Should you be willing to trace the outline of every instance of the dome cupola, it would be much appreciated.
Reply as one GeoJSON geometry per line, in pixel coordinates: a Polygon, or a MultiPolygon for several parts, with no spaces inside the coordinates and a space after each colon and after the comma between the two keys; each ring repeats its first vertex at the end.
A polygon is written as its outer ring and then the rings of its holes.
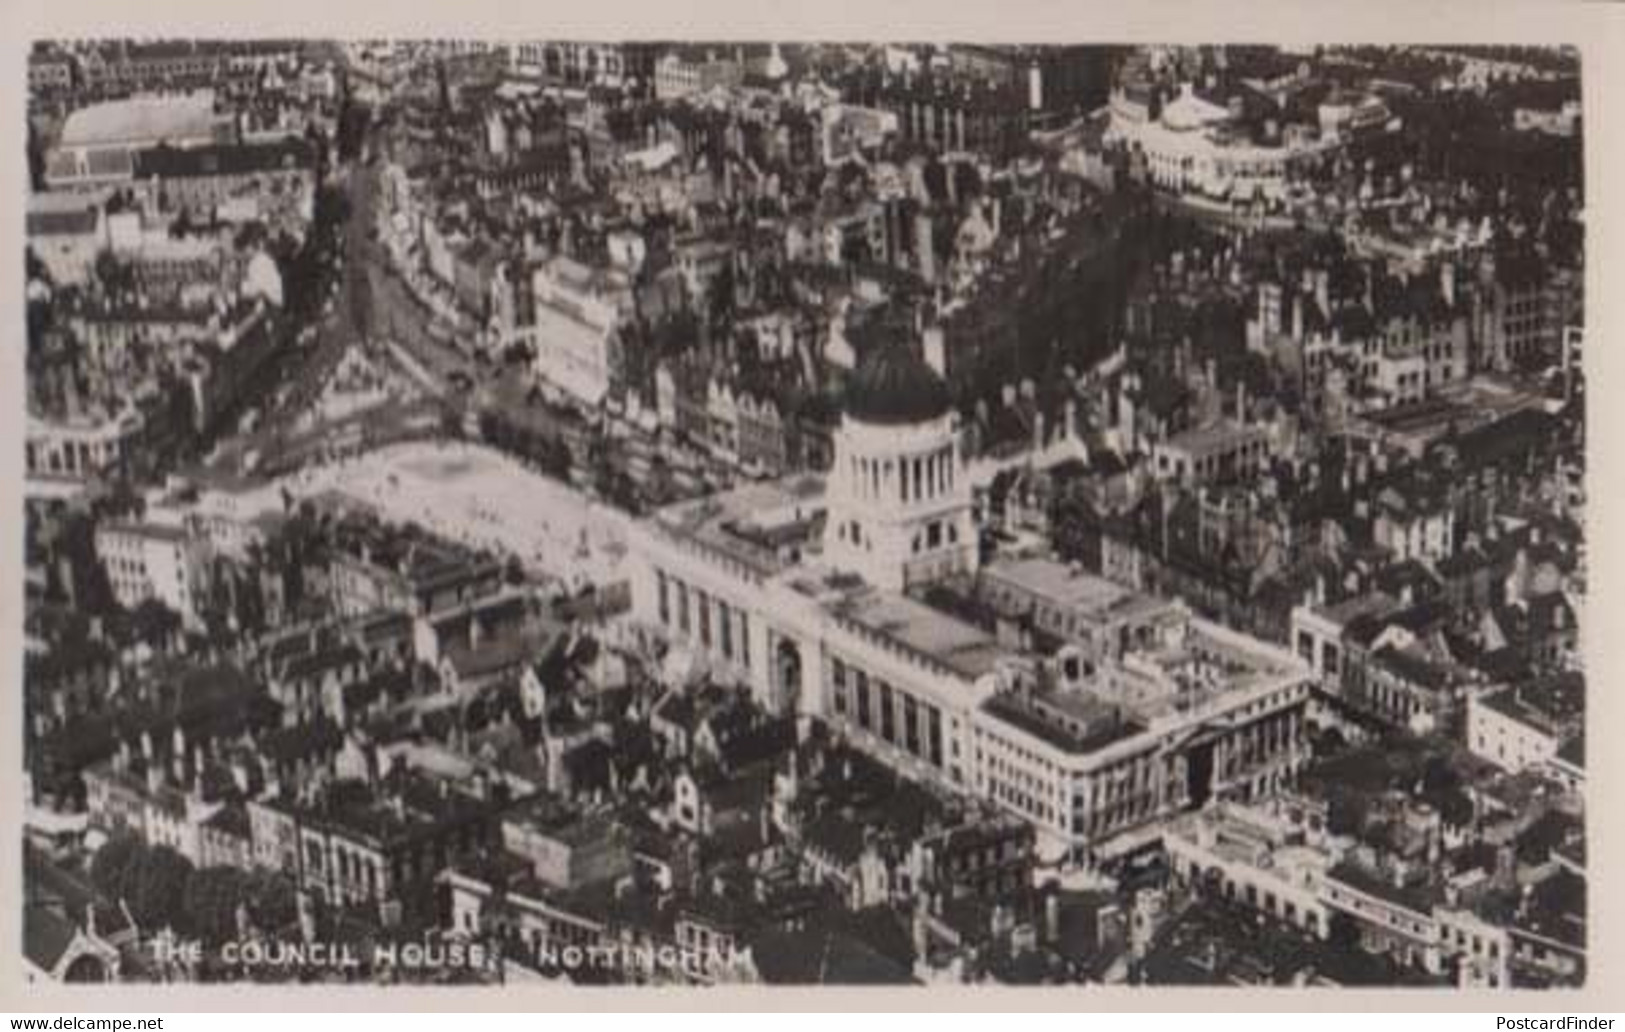
{"type": "Polygon", "coordinates": [[[902,341],[886,341],[875,345],[867,351],[850,377],[845,391],[844,410],[851,418],[869,424],[891,426],[929,422],[947,414],[952,406],[947,384],[915,351],[902,341]]]}

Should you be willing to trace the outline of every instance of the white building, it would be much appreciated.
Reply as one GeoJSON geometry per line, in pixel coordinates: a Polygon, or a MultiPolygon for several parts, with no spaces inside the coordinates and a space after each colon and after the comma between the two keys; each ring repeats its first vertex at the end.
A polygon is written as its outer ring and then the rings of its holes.
{"type": "Polygon", "coordinates": [[[1313,832],[1257,807],[1225,805],[1210,811],[1184,816],[1169,827],[1163,838],[1172,877],[1259,910],[1316,938],[1327,938],[1331,913],[1322,898],[1327,873],[1332,865],[1332,854],[1315,842],[1313,832]]]}
{"type": "Polygon", "coordinates": [[[29,195],[26,219],[27,245],[44,266],[56,286],[82,285],[89,277],[98,253],[108,246],[102,206],[103,198],[82,193],[38,193],[29,195]]]}
{"type": "MultiPolygon", "coordinates": [[[[1047,856],[1086,862],[1107,856],[1106,844],[1129,848],[1160,819],[1219,794],[1258,794],[1289,782],[1308,753],[1302,741],[1310,671],[1288,653],[1189,617],[1180,606],[1163,606],[1122,624],[1122,650],[1100,661],[1075,640],[1055,650],[1010,638],[979,610],[979,555],[970,488],[945,385],[924,361],[900,346],[870,350],[850,379],[830,474],[754,484],[660,511],[630,531],[633,616],[719,680],[746,684],[765,706],[822,717],[855,744],[908,775],[992,801],[1034,823],[1047,856]]],[[[1071,593],[1049,608],[1075,604],[1071,593]]]]}
{"type": "Polygon", "coordinates": [[[1272,452],[1269,431],[1264,427],[1223,422],[1216,425],[1188,430],[1156,444],[1153,449],[1153,467],[1159,479],[1172,479],[1185,484],[1206,483],[1250,477],[1267,465],[1272,452]]]}
{"type": "Polygon", "coordinates": [[[180,615],[187,626],[196,626],[199,620],[198,596],[202,590],[203,571],[198,552],[186,531],[173,527],[148,523],[110,522],[97,527],[95,538],[96,552],[105,569],[115,598],[122,607],[133,610],[144,601],[157,600],[180,615]]]}
{"type": "Polygon", "coordinates": [[[1157,119],[1147,117],[1143,104],[1130,102],[1125,93],[1114,97],[1105,141],[1124,143],[1143,152],[1149,174],[1156,185],[1172,192],[1224,199],[1250,200],[1259,195],[1273,201],[1285,200],[1290,177],[1300,165],[1316,159],[1338,144],[1336,137],[1314,136],[1313,131],[1284,133],[1280,144],[1251,143],[1233,124],[1232,110],[1199,97],[1187,82],[1176,97],[1166,103],[1157,119]]]}
{"type": "Polygon", "coordinates": [[[1504,688],[1468,698],[1466,729],[1467,745],[1473,753],[1508,771],[1517,772],[1532,768],[1551,768],[1569,737],[1578,734],[1584,706],[1584,681],[1578,674],[1570,674],[1504,688]]]}
{"type": "Polygon", "coordinates": [[[58,141],[47,157],[45,179],[51,189],[95,187],[129,182],[133,176],[136,152],[162,144],[182,148],[218,142],[229,129],[231,119],[216,112],[213,93],[208,90],[188,94],[142,95],[89,105],[73,112],[65,122],[58,141]]]}
{"type": "Polygon", "coordinates": [[[739,85],[743,80],[744,68],[739,63],[710,54],[702,58],[692,57],[674,52],[663,56],[655,65],[654,80],[656,97],[664,101],[705,93],[717,87],[731,88],[739,85]]]}
{"type": "Polygon", "coordinates": [[[588,406],[598,405],[609,391],[619,353],[621,326],[634,310],[634,300],[626,276],[617,270],[590,268],[568,258],[558,257],[538,268],[534,275],[536,372],[588,406]]]}
{"type": "Polygon", "coordinates": [[[143,418],[133,406],[116,413],[84,414],[64,419],[48,419],[29,413],[25,440],[25,465],[29,476],[58,476],[86,480],[119,464],[143,428],[143,418]]]}
{"type": "Polygon", "coordinates": [[[834,435],[834,459],[827,486],[827,516],[822,545],[827,562],[859,573],[876,586],[895,591],[957,573],[974,573],[977,565],[976,530],[972,520],[972,498],[947,393],[939,377],[913,353],[896,346],[867,357],[855,375],[847,396],[846,413],[834,435]]]}

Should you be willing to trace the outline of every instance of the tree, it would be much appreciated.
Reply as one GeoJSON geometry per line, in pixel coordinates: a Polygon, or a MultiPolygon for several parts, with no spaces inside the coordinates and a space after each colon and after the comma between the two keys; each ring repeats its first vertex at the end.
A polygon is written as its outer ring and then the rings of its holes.
{"type": "Polygon", "coordinates": [[[117,902],[127,896],[127,878],[132,867],[145,847],[139,838],[129,834],[119,834],[111,838],[99,848],[92,858],[89,870],[90,880],[97,889],[110,900],[117,902]]]}
{"type": "Polygon", "coordinates": [[[732,262],[730,258],[713,278],[708,286],[707,311],[712,327],[725,327],[731,324],[735,309],[735,286],[732,262]]]}
{"type": "Polygon", "coordinates": [[[360,155],[370,121],[370,112],[365,105],[348,98],[342,103],[338,119],[336,146],[338,155],[341,161],[351,161],[360,155]]]}
{"type": "Polygon", "coordinates": [[[1099,568],[1101,540],[1099,518],[1088,501],[1070,487],[1056,493],[1051,502],[1049,516],[1054,544],[1058,553],[1064,560],[1083,562],[1090,570],[1099,568]]]}
{"type": "Polygon", "coordinates": [[[248,876],[232,868],[216,866],[197,870],[186,881],[182,897],[191,932],[209,946],[216,946],[237,936],[237,907],[246,904],[249,892],[248,876]]]}
{"type": "Polygon", "coordinates": [[[573,463],[571,452],[567,443],[559,438],[543,439],[541,463],[543,469],[548,475],[560,480],[568,479],[573,463]]]}
{"type": "Polygon", "coordinates": [[[275,930],[286,927],[297,919],[297,902],[294,887],[287,877],[274,872],[256,871],[250,874],[247,883],[247,901],[251,918],[259,929],[275,930]]]}
{"type": "Polygon", "coordinates": [[[178,931],[188,931],[189,921],[184,906],[185,887],[193,869],[191,862],[171,847],[161,846],[142,852],[134,865],[131,889],[128,899],[131,914],[142,927],[152,929],[168,926],[178,931]]]}
{"type": "Polygon", "coordinates": [[[504,570],[504,580],[511,585],[523,584],[525,577],[525,572],[522,564],[518,557],[510,555],[507,559],[504,570]]]}
{"type": "Polygon", "coordinates": [[[133,269],[127,264],[115,257],[111,251],[105,250],[99,252],[94,262],[95,278],[108,295],[116,297],[134,294],[135,286],[133,269]]]}
{"type": "Polygon", "coordinates": [[[32,118],[27,120],[27,156],[31,190],[37,193],[46,190],[45,173],[46,163],[44,146],[32,118]]]}
{"type": "Polygon", "coordinates": [[[49,271],[32,246],[30,245],[25,248],[25,269],[26,279],[31,282],[36,280],[50,283],[51,279],[49,271]]]}
{"type": "Polygon", "coordinates": [[[1340,836],[1356,835],[1363,831],[1368,814],[1368,806],[1360,796],[1351,792],[1339,792],[1333,794],[1329,802],[1327,822],[1327,830],[1332,834],[1340,836]]]}
{"type": "Polygon", "coordinates": [[[136,607],[131,616],[131,629],[136,641],[146,644],[157,651],[165,651],[180,631],[182,622],[178,614],[156,599],[146,599],[136,607]]]}
{"type": "Polygon", "coordinates": [[[1344,950],[1358,951],[1362,949],[1362,938],[1359,926],[1355,919],[1342,911],[1336,911],[1330,917],[1327,924],[1328,933],[1327,941],[1330,946],[1344,950]]]}

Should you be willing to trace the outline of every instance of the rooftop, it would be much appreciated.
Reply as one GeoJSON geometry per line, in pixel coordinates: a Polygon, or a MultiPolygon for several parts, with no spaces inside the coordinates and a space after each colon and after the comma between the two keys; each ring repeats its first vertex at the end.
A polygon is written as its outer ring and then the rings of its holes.
{"type": "Polygon", "coordinates": [[[1018,585],[1053,602],[1095,612],[1107,610],[1135,593],[1113,582],[1049,557],[1025,557],[996,560],[984,569],[984,575],[1000,578],[1018,585]]]}
{"type": "Polygon", "coordinates": [[[947,385],[932,367],[906,342],[897,341],[884,343],[872,348],[863,356],[846,387],[845,410],[851,417],[866,423],[882,425],[901,425],[927,422],[946,415],[951,406],[947,385]]]}
{"type": "Polygon", "coordinates": [[[199,92],[185,95],[142,96],[94,104],[74,112],[66,120],[60,138],[60,146],[65,148],[123,143],[152,144],[167,140],[173,143],[211,138],[217,122],[212,92],[199,92]]]}
{"type": "Polygon", "coordinates": [[[817,476],[803,476],[779,481],[747,484],[736,489],[667,507],[654,516],[656,525],[674,537],[696,545],[741,566],[757,577],[773,577],[796,563],[795,544],[813,540],[814,522],[823,513],[823,480],[817,476]]]}
{"type": "Polygon", "coordinates": [[[1183,450],[1199,457],[1224,451],[1241,443],[1264,438],[1266,434],[1262,427],[1242,425],[1226,420],[1208,426],[1190,429],[1172,436],[1167,443],[1167,447],[1183,450]]]}
{"type": "Polygon", "coordinates": [[[314,165],[314,156],[309,145],[299,139],[264,143],[223,144],[184,148],[161,145],[136,156],[135,177],[186,178],[215,175],[244,175],[282,169],[308,169],[314,165]]]}
{"type": "Polygon", "coordinates": [[[1513,685],[1479,698],[1481,704],[1522,723],[1555,734],[1576,723],[1583,717],[1585,701],[1585,687],[1583,675],[1569,673],[1513,685]]]}
{"type": "Polygon", "coordinates": [[[836,617],[912,654],[919,659],[944,665],[954,673],[968,680],[974,680],[994,671],[999,658],[1007,654],[994,637],[981,629],[907,596],[862,588],[834,601],[829,607],[836,617]]]}
{"type": "Polygon", "coordinates": [[[1350,861],[1345,861],[1336,865],[1328,874],[1331,878],[1367,895],[1401,906],[1418,913],[1432,914],[1434,899],[1434,893],[1424,884],[1388,876],[1350,861]]]}
{"type": "Polygon", "coordinates": [[[1006,692],[995,695],[983,703],[983,710],[1063,751],[1080,754],[1093,752],[1143,732],[1147,726],[1126,714],[1122,707],[1109,704],[1089,693],[1076,691],[1050,693],[1044,696],[1025,696],[1016,692],[1006,692]]]}

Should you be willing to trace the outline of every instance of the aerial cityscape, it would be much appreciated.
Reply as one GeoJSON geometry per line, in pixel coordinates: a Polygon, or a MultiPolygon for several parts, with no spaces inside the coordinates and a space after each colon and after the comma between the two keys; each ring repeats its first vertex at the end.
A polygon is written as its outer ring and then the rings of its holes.
{"type": "Polygon", "coordinates": [[[1580,57],[1571,47],[1173,46],[386,40],[95,39],[35,42],[28,56],[25,493],[23,959],[29,982],[326,985],[1565,987],[1586,983],[1584,179],[1580,57]]]}

